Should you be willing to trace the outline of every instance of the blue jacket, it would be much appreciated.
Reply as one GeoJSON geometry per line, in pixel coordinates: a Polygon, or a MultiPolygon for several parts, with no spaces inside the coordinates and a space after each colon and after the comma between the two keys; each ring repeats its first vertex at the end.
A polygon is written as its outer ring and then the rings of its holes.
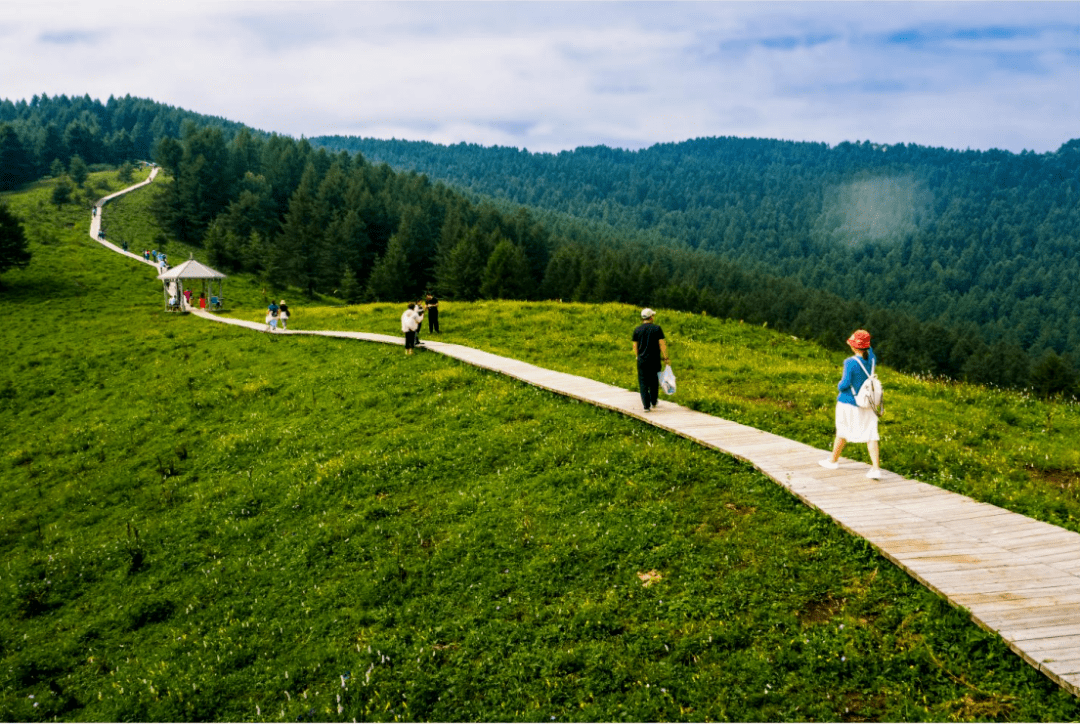
{"type": "MultiPolygon", "coordinates": [[[[864,372],[858,361],[853,357],[845,359],[842,378],[838,385],[839,394],[837,401],[845,404],[856,405],[855,397],[852,389],[853,387],[856,394],[868,377],[868,372],[864,372]]],[[[867,371],[876,371],[871,365],[876,363],[876,357],[871,347],[868,351],[868,359],[861,360],[867,371]]]]}

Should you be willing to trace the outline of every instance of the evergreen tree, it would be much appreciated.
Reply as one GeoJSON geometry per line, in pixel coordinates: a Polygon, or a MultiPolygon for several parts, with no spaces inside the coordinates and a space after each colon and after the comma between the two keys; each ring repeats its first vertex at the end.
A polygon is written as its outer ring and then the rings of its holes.
{"type": "Polygon", "coordinates": [[[354,304],[359,303],[362,299],[363,289],[359,283],[356,274],[350,266],[346,266],[336,294],[339,298],[343,299],[349,304],[354,304]]]}
{"type": "Polygon", "coordinates": [[[326,220],[317,199],[318,172],[314,164],[309,163],[306,167],[299,186],[293,195],[276,244],[282,253],[286,278],[291,283],[313,292],[316,284],[315,270],[318,251],[322,247],[326,220]]]}
{"type": "Polygon", "coordinates": [[[71,201],[74,188],[65,177],[56,183],[51,194],[51,200],[54,205],[61,206],[71,201]]]}
{"type": "Polygon", "coordinates": [[[88,177],[89,173],[88,167],[82,158],[77,154],[72,156],[69,162],[68,172],[71,179],[77,186],[81,188],[88,177]]]}
{"type": "Polygon", "coordinates": [[[529,261],[521,247],[504,238],[495,247],[488,260],[482,278],[481,293],[485,298],[500,299],[528,299],[532,293],[534,285],[531,277],[529,261]]]}
{"type": "Polygon", "coordinates": [[[67,126],[64,132],[64,144],[70,154],[79,156],[87,162],[92,163],[100,161],[99,140],[96,130],[81,120],[72,120],[67,126]]]}
{"type": "MultiPolygon", "coordinates": [[[[51,163],[58,162],[63,165],[62,159],[69,158],[69,153],[64,143],[63,136],[55,122],[50,121],[45,126],[40,143],[36,151],[40,173],[44,174],[49,171],[51,163]]],[[[53,171],[52,176],[60,175],[53,171]]]]}
{"type": "Polygon", "coordinates": [[[439,268],[436,283],[439,294],[445,298],[470,301],[480,298],[484,272],[486,268],[487,260],[482,248],[480,231],[474,228],[455,245],[439,268]]]}
{"type": "Polygon", "coordinates": [[[1030,375],[1030,384],[1036,395],[1044,399],[1050,399],[1059,395],[1068,396],[1077,394],[1077,371],[1062,358],[1054,352],[1048,352],[1032,369],[1030,375]]]}
{"type": "Polygon", "coordinates": [[[543,296],[548,299],[571,299],[574,291],[580,282],[582,258],[581,250],[575,246],[567,244],[558,247],[552,255],[545,274],[543,284],[543,296]]]}
{"type": "Polygon", "coordinates": [[[16,132],[10,124],[0,124],[0,191],[13,189],[33,179],[35,170],[33,159],[16,132]]]}
{"type": "Polygon", "coordinates": [[[416,296],[414,280],[410,276],[410,268],[403,244],[398,237],[394,236],[390,240],[385,253],[375,264],[368,281],[367,296],[378,301],[401,301],[416,296]]]}
{"type": "Polygon", "coordinates": [[[24,229],[19,219],[11,213],[6,204],[0,203],[0,275],[12,268],[24,268],[29,264],[31,257],[24,229]]]}

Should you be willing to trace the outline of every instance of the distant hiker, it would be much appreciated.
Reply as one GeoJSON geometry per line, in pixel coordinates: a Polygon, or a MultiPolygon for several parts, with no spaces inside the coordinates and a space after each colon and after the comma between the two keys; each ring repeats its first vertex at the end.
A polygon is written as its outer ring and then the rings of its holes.
{"type": "Polygon", "coordinates": [[[659,388],[659,374],[662,368],[662,362],[669,361],[663,329],[654,323],[655,313],[652,309],[646,308],[641,311],[642,324],[635,328],[632,336],[634,352],[637,362],[639,389],[645,413],[657,407],[659,388]]]}
{"type": "Polygon", "coordinates": [[[878,424],[878,414],[872,409],[857,406],[856,398],[862,386],[874,371],[876,357],[871,346],[871,335],[865,330],[856,330],[846,342],[854,355],[844,362],[842,378],[838,385],[839,392],[835,412],[836,435],[831,457],[818,462],[821,466],[830,469],[838,469],[840,454],[847,442],[866,443],[873,465],[866,477],[877,480],[881,478],[878,424]]]}
{"type": "Polygon", "coordinates": [[[428,293],[426,300],[426,305],[428,314],[429,330],[432,333],[441,333],[439,328],[438,303],[437,298],[428,293]]]}
{"type": "Polygon", "coordinates": [[[279,312],[280,311],[278,305],[271,300],[267,310],[267,323],[271,330],[272,331],[276,330],[278,326],[279,312]]]}
{"type": "Polygon", "coordinates": [[[284,331],[286,328],[287,322],[291,316],[286,302],[283,298],[279,305],[279,316],[280,328],[284,331]]]}
{"type": "Polygon", "coordinates": [[[401,317],[401,327],[405,337],[405,345],[406,355],[412,355],[416,342],[416,334],[419,327],[422,322],[422,317],[416,310],[416,304],[410,303],[401,317]]]}

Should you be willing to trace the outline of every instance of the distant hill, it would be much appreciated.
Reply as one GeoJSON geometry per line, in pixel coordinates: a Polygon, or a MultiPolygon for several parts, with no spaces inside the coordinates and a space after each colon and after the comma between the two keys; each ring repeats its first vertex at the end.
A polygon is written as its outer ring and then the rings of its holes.
{"type": "Polygon", "coordinates": [[[331,150],[344,150],[511,202],[568,213],[623,229],[652,230],[668,241],[711,252],[744,268],[795,279],[808,286],[954,328],[977,328],[984,342],[1022,348],[1036,359],[1050,351],[1080,358],[1080,308],[1072,297],[1080,271],[1080,140],[1071,140],[1054,153],[963,152],[909,145],[799,143],[760,139],[710,138],[657,145],[637,152],[594,146],[556,154],[532,153],[511,148],[320,136],[309,141],[331,150]]]}

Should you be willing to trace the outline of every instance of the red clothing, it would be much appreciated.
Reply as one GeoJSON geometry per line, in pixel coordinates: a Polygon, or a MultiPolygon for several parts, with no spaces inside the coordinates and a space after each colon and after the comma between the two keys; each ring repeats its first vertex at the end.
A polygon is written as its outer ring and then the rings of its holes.
{"type": "Polygon", "coordinates": [[[207,301],[205,297],[201,296],[199,299],[199,308],[201,309],[205,309],[206,307],[207,301]]]}

